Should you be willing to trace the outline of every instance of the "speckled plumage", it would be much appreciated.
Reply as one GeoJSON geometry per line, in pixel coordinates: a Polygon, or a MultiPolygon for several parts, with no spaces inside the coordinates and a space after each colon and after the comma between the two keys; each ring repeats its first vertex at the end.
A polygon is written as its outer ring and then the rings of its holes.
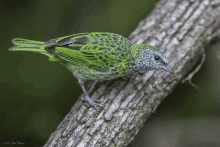
{"type": "Polygon", "coordinates": [[[149,45],[141,44],[131,44],[129,40],[120,35],[111,33],[92,32],[94,33],[81,33],[49,40],[50,41],[43,42],[24,39],[18,38],[13,39],[12,41],[15,46],[10,48],[9,50],[14,51],[31,51],[40,53],[49,56],[49,61],[59,61],[69,69],[78,80],[85,94],[84,100],[88,101],[92,105],[96,108],[100,107],[101,105],[90,99],[85,90],[84,85],[84,80],[109,80],[128,75],[133,73],[139,70],[158,69],[163,69],[169,72],[172,72],[168,64],[166,57],[155,47],[149,45]]]}

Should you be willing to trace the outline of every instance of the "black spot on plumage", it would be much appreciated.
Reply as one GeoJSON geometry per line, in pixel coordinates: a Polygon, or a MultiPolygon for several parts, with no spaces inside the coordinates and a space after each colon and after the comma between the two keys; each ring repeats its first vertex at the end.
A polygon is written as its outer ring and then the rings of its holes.
{"type": "Polygon", "coordinates": [[[98,44],[100,42],[98,41],[94,42],[91,44],[98,44]]]}
{"type": "Polygon", "coordinates": [[[135,60],[132,56],[130,59],[131,62],[135,62],[135,60]]]}
{"type": "Polygon", "coordinates": [[[80,50],[81,47],[69,47],[71,46],[67,47],[67,48],[75,50],[80,50]]]}
{"type": "Polygon", "coordinates": [[[114,48],[115,47],[117,46],[114,45],[109,45],[114,48]]]}
{"type": "Polygon", "coordinates": [[[109,41],[105,41],[105,43],[109,44],[110,42],[109,41]]]}
{"type": "Polygon", "coordinates": [[[85,42],[74,42],[74,44],[84,45],[88,44],[85,42]]]}
{"type": "Polygon", "coordinates": [[[85,37],[80,37],[82,38],[73,39],[77,42],[89,42],[90,41],[89,38],[85,37]]]}
{"type": "Polygon", "coordinates": [[[103,57],[101,56],[99,56],[99,59],[103,59],[103,57]]]}
{"type": "Polygon", "coordinates": [[[106,50],[107,48],[100,47],[99,50],[106,50]]]}
{"type": "Polygon", "coordinates": [[[121,51],[123,50],[119,47],[118,46],[117,50],[121,51]]]}
{"type": "Polygon", "coordinates": [[[68,44],[66,45],[61,46],[69,49],[77,50],[80,50],[81,47],[73,47],[68,44]]]}
{"type": "Polygon", "coordinates": [[[96,65],[96,69],[100,71],[106,71],[104,68],[97,66],[96,65]]]}
{"type": "Polygon", "coordinates": [[[84,54],[91,55],[95,55],[93,53],[81,52],[84,54]]]}
{"type": "Polygon", "coordinates": [[[119,38],[117,37],[112,38],[116,41],[119,41],[119,38]]]}
{"type": "Polygon", "coordinates": [[[47,50],[45,51],[49,51],[48,52],[53,54],[55,50],[55,47],[53,45],[52,47],[48,47],[44,48],[47,50]]]}
{"type": "Polygon", "coordinates": [[[131,66],[135,66],[136,64],[135,63],[131,63],[131,66]]]}

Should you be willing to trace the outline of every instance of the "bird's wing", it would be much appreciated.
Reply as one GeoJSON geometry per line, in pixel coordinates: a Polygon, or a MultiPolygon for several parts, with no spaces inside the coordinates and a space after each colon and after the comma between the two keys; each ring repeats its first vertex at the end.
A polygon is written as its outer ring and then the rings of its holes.
{"type": "Polygon", "coordinates": [[[47,51],[51,53],[55,56],[59,58],[75,65],[79,65],[90,66],[92,65],[97,66],[101,68],[109,68],[114,65],[126,66],[127,62],[131,59],[129,47],[130,48],[131,44],[127,39],[119,35],[118,35],[111,33],[80,33],[82,34],[78,34],[59,38],[50,40],[46,42],[45,41],[45,45],[49,45],[52,46],[47,48],[47,51]]]}

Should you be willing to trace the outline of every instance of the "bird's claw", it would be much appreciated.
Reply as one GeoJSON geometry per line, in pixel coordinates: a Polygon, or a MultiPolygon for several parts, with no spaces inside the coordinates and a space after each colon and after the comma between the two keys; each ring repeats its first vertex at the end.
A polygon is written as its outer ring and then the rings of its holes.
{"type": "Polygon", "coordinates": [[[100,100],[90,99],[90,98],[86,96],[87,97],[81,98],[83,101],[86,101],[96,109],[98,110],[103,107],[101,106],[103,105],[97,103],[100,103],[100,100]]]}

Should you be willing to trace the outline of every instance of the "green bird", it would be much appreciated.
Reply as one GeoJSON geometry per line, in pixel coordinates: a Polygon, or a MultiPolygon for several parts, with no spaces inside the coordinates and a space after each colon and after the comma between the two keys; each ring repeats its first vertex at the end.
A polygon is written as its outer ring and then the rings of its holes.
{"type": "Polygon", "coordinates": [[[59,61],[71,71],[73,75],[77,78],[80,85],[85,95],[82,99],[86,101],[91,105],[98,109],[102,107],[99,101],[97,100],[90,99],[85,89],[84,84],[85,80],[110,80],[132,74],[140,70],[147,70],[162,69],[168,72],[172,72],[167,59],[156,47],[148,45],[142,44],[132,44],[129,40],[122,36],[117,34],[104,32],[94,32],[90,33],[81,33],[49,40],[45,42],[29,40],[20,38],[16,38],[11,41],[15,45],[8,50],[13,51],[30,51],[39,53],[43,54],[49,57],[49,61],[59,61]]]}

